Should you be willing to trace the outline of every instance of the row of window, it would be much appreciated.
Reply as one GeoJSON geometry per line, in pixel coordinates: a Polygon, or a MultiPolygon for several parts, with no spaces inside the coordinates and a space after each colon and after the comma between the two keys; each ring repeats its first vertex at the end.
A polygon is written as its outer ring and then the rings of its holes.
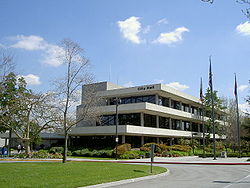
{"type": "MultiPolygon", "coordinates": [[[[167,107],[171,107],[171,108],[183,111],[194,114],[195,115],[202,115],[202,111],[198,109],[199,108],[183,103],[178,102],[180,101],[171,100],[171,106],[170,104],[170,100],[171,99],[160,96],[158,98],[158,105],[164,106],[167,107]]],[[[156,96],[154,95],[149,95],[145,96],[140,96],[128,97],[124,97],[120,99],[120,104],[124,104],[137,103],[146,102],[156,104],[156,96]]],[[[116,100],[115,98],[111,98],[107,100],[106,104],[109,105],[114,105],[116,104],[116,100]]],[[[223,116],[216,114],[216,119],[223,120],[223,116]]],[[[210,117],[210,113],[209,112],[205,112],[205,116],[210,117]]]]}
{"type": "MultiPolygon", "coordinates": [[[[199,125],[200,127],[200,131],[202,131],[202,127],[200,124],[192,123],[188,121],[182,121],[175,119],[171,119],[171,126],[170,125],[170,119],[165,117],[160,116],[159,119],[159,128],[163,128],[170,129],[170,127],[175,130],[179,130],[190,131],[198,132],[199,130],[199,125]]],[[[118,124],[121,125],[134,125],[139,126],[141,125],[140,114],[141,113],[134,113],[130,114],[119,114],[118,117],[118,124]]],[[[101,121],[97,123],[97,126],[108,126],[115,125],[116,123],[116,115],[104,115],[101,117],[101,121]]],[[[144,127],[156,127],[156,116],[154,115],[144,114],[144,127]]]]}

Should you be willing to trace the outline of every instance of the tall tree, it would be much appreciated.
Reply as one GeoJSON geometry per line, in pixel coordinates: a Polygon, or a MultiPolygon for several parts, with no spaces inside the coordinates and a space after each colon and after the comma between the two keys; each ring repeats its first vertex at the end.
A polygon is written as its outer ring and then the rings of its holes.
{"type": "Polygon", "coordinates": [[[17,78],[14,73],[9,73],[1,83],[0,100],[0,124],[5,128],[12,131],[25,145],[25,150],[26,154],[30,154],[30,146],[31,142],[35,140],[41,131],[56,126],[59,120],[56,116],[56,110],[57,110],[51,100],[50,94],[34,94],[31,90],[27,90],[25,80],[22,78],[17,78]]]}
{"type": "MultiPolygon", "coordinates": [[[[223,106],[223,99],[219,98],[217,94],[218,92],[214,90],[212,96],[213,96],[215,112],[215,119],[217,119],[221,116],[219,115],[225,115],[223,114],[225,113],[221,114],[222,111],[226,109],[226,108],[227,107],[223,106]]],[[[207,117],[211,117],[212,110],[211,92],[209,88],[207,88],[204,98],[204,102],[206,114],[207,117]]],[[[225,128],[216,121],[215,122],[215,127],[216,131],[218,134],[222,134],[225,128]]],[[[211,129],[211,118],[208,121],[208,128],[211,129]]]]}
{"type": "Polygon", "coordinates": [[[84,57],[83,50],[78,44],[69,39],[66,39],[61,42],[60,48],[60,52],[58,52],[58,58],[65,69],[64,76],[53,83],[55,88],[54,93],[57,98],[57,103],[60,114],[64,136],[65,141],[64,146],[63,163],[65,163],[67,159],[68,141],[69,130],[79,122],[85,120],[96,117],[96,112],[93,107],[98,101],[93,87],[89,87],[87,91],[84,92],[85,96],[82,99],[81,107],[78,111],[78,118],[76,118],[76,105],[79,101],[81,99],[80,94],[80,90],[82,85],[92,83],[93,77],[89,72],[88,65],[89,67],[89,60],[84,57]]]}

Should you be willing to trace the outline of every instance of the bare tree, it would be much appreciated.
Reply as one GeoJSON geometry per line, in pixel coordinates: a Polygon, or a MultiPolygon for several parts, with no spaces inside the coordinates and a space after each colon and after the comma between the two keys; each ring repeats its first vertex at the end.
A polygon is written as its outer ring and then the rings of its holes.
{"type": "Polygon", "coordinates": [[[3,49],[0,49],[0,81],[2,81],[7,74],[11,72],[13,72],[13,71],[15,67],[15,65],[13,61],[13,55],[9,52],[3,49]]]}
{"type": "MultiPolygon", "coordinates": [[[[236,0],[234,1],[240,4],[248,6],[248,8],[245,8],[241,10],[244,15],[249,19],[250,19],[250,7],[249,9],[250,4],[250,0],[236,0]]],[[[215,0],[200,0],[204,2],[211,3],[211,5],[214,1],[215,0]]]]}
{"type": "Polygon", "coordinates": [[[76,43],[68,39],[62,41],[60,46],[60,50],[58,58],[65,68],[65,72],[64,77],[59,79],[54,82],[55,89],[54,91],[57,98],[57,102],[63,129],[64,137],[65,140],[64,145],[63,163],[65,163],[67,158],[68,142],[68,135],[71,128],[81,121],[90,119],[95,117],[96,112],[93,108],[97,102],[97,98],[95,93],[95,89],[91,88],[85,93],[84,101],[82,101],[81,106],[78,110],[78,116],[76,119],[75,108],[77,103],[79,103],[80,98],[80,90],[82,85],[92,83],[93,77],[89,72],[88,66],[89,62],[83,54],[83,49],[76,43]]]}

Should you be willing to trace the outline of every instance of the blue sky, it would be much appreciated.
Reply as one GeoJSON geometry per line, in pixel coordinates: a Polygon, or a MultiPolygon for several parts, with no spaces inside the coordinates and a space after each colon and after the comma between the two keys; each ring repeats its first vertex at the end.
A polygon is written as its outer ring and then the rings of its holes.
{"type": "Polygon", "coordinates": [[[85,54],[91,63],[91,70],[94,74],[97,81],[111,81],[120,85],[131,86],[162,82],[195,96],[199,96],[200,76],[204,81],[204,87],[208,86],[208,57],[212,55],[214,78],[214,87],[218,92],[220,96],[233,97],[234,77],[234,72],[237,72],[240,102],[243,108],[245,102],[244,99],[249,91],[248,81],[250,77],[249,61],[250,23],[241,10],[247,7],[232,0],[218,0],[211,4],[205,3],[198,0],[191,0],[187,1],[179,0],[172,1],[168,0],[147,1],[143,0],[128,0],[124,1],[112,0],[101,1],[93,0],[76,0],[72,1],[60,0],[43,0],[38,1],[28,0],[21,1],[17,0],[0,0],[0,46],[10,51],[14,54],[18,72],[29,80],[29,87],[38,91],[45,91],[50,89],[50,81],[62,74],[63,67],[59,65],[55,58],[55,52],[61,40],[65,38],[69,38],[79,43],[85,50],[85,54]]]}

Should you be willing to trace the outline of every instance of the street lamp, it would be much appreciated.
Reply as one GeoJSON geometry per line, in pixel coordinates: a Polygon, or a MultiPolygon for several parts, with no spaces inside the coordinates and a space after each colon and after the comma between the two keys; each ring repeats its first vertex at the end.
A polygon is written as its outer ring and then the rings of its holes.
{"type": "Polygon", "coordinates": [[[117,148],[119,140],[118,135],[118,123],[119,125],[118,116],[118,106],[121,102],[121,98],[120,100],[117,96],[115,99],[116,107],[116,135],[115,139],[116,145],[115,147],[116,153],[115,159],[117,160],[117,148]]]}

